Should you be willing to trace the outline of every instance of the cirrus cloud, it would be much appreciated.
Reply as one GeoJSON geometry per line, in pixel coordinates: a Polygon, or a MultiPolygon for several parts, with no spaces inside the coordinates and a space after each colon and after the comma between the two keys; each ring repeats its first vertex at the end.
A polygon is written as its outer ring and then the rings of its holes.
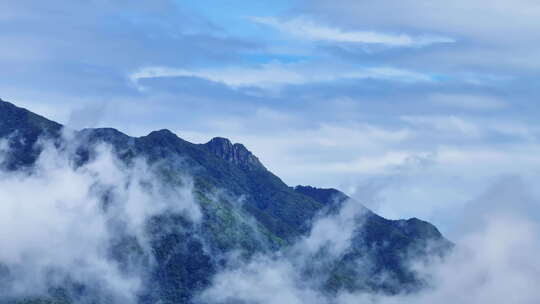
{"type": "Polygon", "coordinates": [[[335,27],[318,24],[308,18],[302,17],[298,17],[283,21],[269,17],[251,17],[254,22],[268,26],[303,39],[332,42],[371,44],[380,44],[393,47],[420,47],[440,43],[455,43],[454,39],[446,37],[431,35],[412,36],[405,34],[392,34],[373,31],[348,31],[335,27]]]}
{"type": "Polygon", "coordinates": [[[305,63],[284,64],[276,62],[256,66],[244,67],[230,67],[186,69],[158,66],[144,67],[129,75],[129,80],[141,89],[145,87],[140,84],[140,80],[155,78],[190,77],[199,78],[236,88],[247,87],[272,88],[288,85],[298,85],[339,81],[370,79],[393,81],[406,83],[425,82],[431,82],[436,81],[432,76],[418,72],[405,70],[397,68],[384,66],[367,67],[333,66],[326,65],[316,66],[305,63]]]}

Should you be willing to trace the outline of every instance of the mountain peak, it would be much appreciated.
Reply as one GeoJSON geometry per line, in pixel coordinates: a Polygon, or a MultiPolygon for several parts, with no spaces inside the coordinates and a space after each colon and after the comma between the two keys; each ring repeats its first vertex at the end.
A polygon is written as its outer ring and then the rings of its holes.
{"type": "Polygon", "coordinates": [[[176,134],[171,131],[167,129],[159,129],[161,130],[153,131],[146,136],[155,137],[160,137],[173,138],[177,139],[178,137],[176,134]]]}
{"type": "Polygon", "coordinates": [[[33,113],[26,109],[18,107],[11,103],[4,100],[0,99],[0,126],[4,132],[7,128],[11,130],[17,127],[31,127],[36,129],[52,131],[53,130],[59,130],[62,126],[59,124],[34,113],[33,113]]]}
{"type": "Polygon", "coordinates": [[[221,137],[215,137],[210,140],[210,141],[205,144],[208,145],[218,145],[227,146],[231,146],[233,145],[231,141],[229,139],[221,137]]]}
{"type": "Polygon", "coordinates": [[[33,163],[39,154],[35,148],[35,144],[40,137],[49,137],[53,138],[59,136],[62,125],[47,119],[22,108],[20,108],[9,102],[2,100],[0,102],[0,138],[5,138],[10,139],[10,145],[11,153],[5,158],[0,166],[13,169],[33,163]]]}
{"type": "Polygon", "coordinates": [[[176,135],[176,134],[171,131],[167,129],[161,129],[159,130],[150,132],[148,135],[143,137],[143,138],[147,138],[154,141],[162,142],[175,143],[179,141],[184,141],[176,135]]]}
{"type": "Polygon", "coordinates": [[[257,157],[250,152],[244,145],[237,143],[233,144],[229,139],[221,137],[215,137],[205,144],[204,145],[208,150],[217,156],[229,162],[234,164],[251,170],[254,169],[264,169],[264,166],[260,162],[257,157]]]}
{"type": "Polygon", "coordinates": [[[404,234],[408,236],[420,236],[427,239],[441,239],[442,235],[436,227],[432,224],[426,221],[421,220],[417,218],[413,217],[406,220],[402,219],[400,220],[396,220],[392,221],[394,226],[400,230],[404,234]]]}

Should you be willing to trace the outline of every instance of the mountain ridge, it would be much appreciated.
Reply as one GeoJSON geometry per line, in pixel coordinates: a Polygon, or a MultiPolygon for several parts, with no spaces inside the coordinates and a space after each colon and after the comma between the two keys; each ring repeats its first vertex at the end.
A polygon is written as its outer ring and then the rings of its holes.
{"type": "MultiPolygon", "coordinates": [[[[337,189],[322,189],[310,186],[289,187],[279,177],[268,171],[255,155],[244,146],[221,137],[216,137],[204,144],[190,143],[165,128],[140,137],[132,137],[112,128],[89,128],[73,132],[78,141],[75,151],[80,166],[95,157],[94,145],[101,143],[110,145],[120,160],[128,164],[135,158],[142,157],[159,168],[160,176],[169,183],[180,183],[179,175],[186,175],[193,179],[195,196],[204,216],[197,236],[184,219],[164,214],[151,221],[150,239],[165,234],[154,240],[153,246],[158,265],[150,271],[153,289],[145,292],[141,297],[141,304],[159,300],[165,303],[190,303],[197,291],[207,285],[223,261],[221,257],[236,250],[243,252],[245,257],[284,249],[309,234],[314,222],[321,215],[337,215],[345,203],[359,204],[337,189]],[[201,239],[209,245],[209,253],[202,250],[201,239]],[[185,247],[182,240],[191,240],[192,247],[185,247]],[[164,229],[165,222],[173,228],[164,229]]],[[[452,246],[432,224],[415,219],[391,221],[379,216],[361,205],[365,211],[361,226],[355,229],[350,246],[341,257],[321,269],[312,270],[329,275],[321,288],[332,294],[340,290],[379,290],[392,293],[422,285],[407,268],[401,258],[405,252],[416,252],[420,256],[433,253],[426,251],[428,242],[438,245],[428,249],[440,255],[452,246]],[[354,265],[357,260],[365,257],[366,251],[378,258],[375,268],[368,273],[359,273],[354,265]],[[394,273],[400,285],[386,286],[368,278],[387,271],[394,273]]],[[[46,137],[62,147],[62,125],[7,102],[0,101],[0,138],[8,139],[10,151],[1,166],[9,170],[17,170],[32,165],[40,155],[39,140],[46,137]]]]}

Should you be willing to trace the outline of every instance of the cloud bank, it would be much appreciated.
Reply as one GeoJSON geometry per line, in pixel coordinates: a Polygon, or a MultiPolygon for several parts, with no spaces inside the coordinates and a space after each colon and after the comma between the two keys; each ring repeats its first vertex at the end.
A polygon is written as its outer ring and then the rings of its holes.
{"type": "MultiPolygon", "coordinates": [[[[182,214],[196,222],[200,220],[201,214],[198,206],[193,200],[189,179],[181,186],[172,187],[163,183],[159,175],[154,175],[155,168],[148,166],[144,160],[139,159],[129,166],[117,159],[110,147],[103,145],[97,147],[93,158],[82,166],[78,165],[72,149],[77,142],[71,141],[61,149],[48,142],[42,142],[43,150],[33,169],[21,171],[0,171],[0,194],[2,201],[0,208],[0,245],[3,249],[0,255],[0,266],[4,272],[1,287],[3,299],[14,297],[36,297],[49,296],[59,286],[75,286],[63,292],[78,302],[106,300],[119,303],[135,303],[140,292],[146,275],[144,265],[153,262],[146,229],[147,221],[152,217],[163,213],[182,214]],[[84,284],[84,291],[76,292],[78,284],[84,284]],[[117,259],[118,250],[126,256],[122,259],[117,259]],[[131,245],[126,246],[126,240],[132,240],[131,245]]],[[[4,140],[4,153],[10,144],[4,140]]]]}
{"type": "MultiPolygon", "coordinates": [[[[540,264],[536,256],[540,249],[540,228],[537,222],[521,210],[508,212],[504,204],[493,205],[489,197],[500,195],[501,187],[514,191],[508,199],[523,199],[522,195],[530,189],[515,186],[515,178],[501,180],[497,186],[489,190],[475,201],[476,207],[466,211],[461,224],[468,225],[470,229],[457,240],[455,248],[446,257],[433,256],[429,263],[413,259],[409,260],[409,267],[425,281],[427,287],[419,292],[388,295],[378,293],[341,291],[335,296],[320,292],[316,277],[305,277],[302,272],[303,266],[314,263],[313,254],[328,245],[335,250],[327,252],[330,256],[343,254],[340,248],[349,241],[354,224],[350,219],[361,214],[350,207],[344,208],[339,215],[322,218],[316,222],[310,236],[300,242],[288,253],[273,257],[263,256],[244,264],[237,264],[215,276],[213,285],[201,296],[205,303],[228,303],[232,302],[269,304],[280,303],[338,303],[343,304],[362,303],[385,304],[410,303],[415,304],[440,303],[456,303],[485,304],[503,302],[531,304],[536,302],[540,294],[536,287],[540,282],[540,264]]],[[[356,267],[373,267],[373,261],[363,258],[356,267]]],[[[392,276],[381,275],[379,281],[392,283],[392,276]]],[[[536,204],[539,197],[534,197],[536,204]]]]}

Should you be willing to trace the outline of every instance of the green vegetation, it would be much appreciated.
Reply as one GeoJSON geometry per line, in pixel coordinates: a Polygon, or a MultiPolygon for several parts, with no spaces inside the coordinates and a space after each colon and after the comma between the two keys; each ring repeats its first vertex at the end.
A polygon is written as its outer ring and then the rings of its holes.
{"type": "MultiPolygon", "coordinates": [[[[208,287],[214,274],[227,265],[229,255],[235,253],[242,259],[248,259],[257,253],[266,254],[286,249],[308,233],[316,216],[322,212],[335,215],[347,199],[346,195],[334,189],[319,189],[312,187],[290,187],[262,166],[255,157],[241,145],[233,145],[225,139],[213,140],[206,144],[193,144],[183,140],[168,130],[155,131],[145,137],[133,138],[113,129],[85,129],[76,134],[80,141],[75,153],[78,166],[95,157],[94,143],[110,144],[121,160],[129,167],[136,158],[145,159],[163,183],[173,188],[193,185],[193,195],[202,212],[202,221],[194,222],[182,214],[161,214],[149,219],[146,229],[151,248],[150,256],[132,235],[119,233],[118,239],[110,245],[111,257],[123,271],[129,272],[129,265],[134,263],[146,273],[143,290],[139,296],[139,303],[188,303],[196,293],[208,287]]],[[[452,247],[431,224],[415,219],[396,221],[387,220],[366,209],[365,216],[359,219],[349,248],[340,256],[332,259],[322,250],[314,255],[305,269],[306,277],[325,276],[321,288],[331,294],[341,290],[372,290],[392,293],[417,287],[421,284],[403,263],[407,255],[419,257],[434,253],[442,254],[452,247]],[[390,274],[397,284],[380,283],[377,277],[390,274]],[[359,262],[370,260],[370,267],[359,267],[359,262]]],[[[9,171],[31,166],[40,152],[34,145],[41,136],[50,137],[61,147],[60,125],[11,104],[0,101],[0,137],[12,136],[10,153],[1,165],[9,171]]],[[[24,299],[0,302],[0,304],[61,304],[76,301],[86,282],[76,282],[78,287],[68,296],[24,299]]],[[[93,302],[100,303],[104,300],[97,296],[93,302]]],[[[71,287],[55,286],[60,290],[71,287]]]]}

